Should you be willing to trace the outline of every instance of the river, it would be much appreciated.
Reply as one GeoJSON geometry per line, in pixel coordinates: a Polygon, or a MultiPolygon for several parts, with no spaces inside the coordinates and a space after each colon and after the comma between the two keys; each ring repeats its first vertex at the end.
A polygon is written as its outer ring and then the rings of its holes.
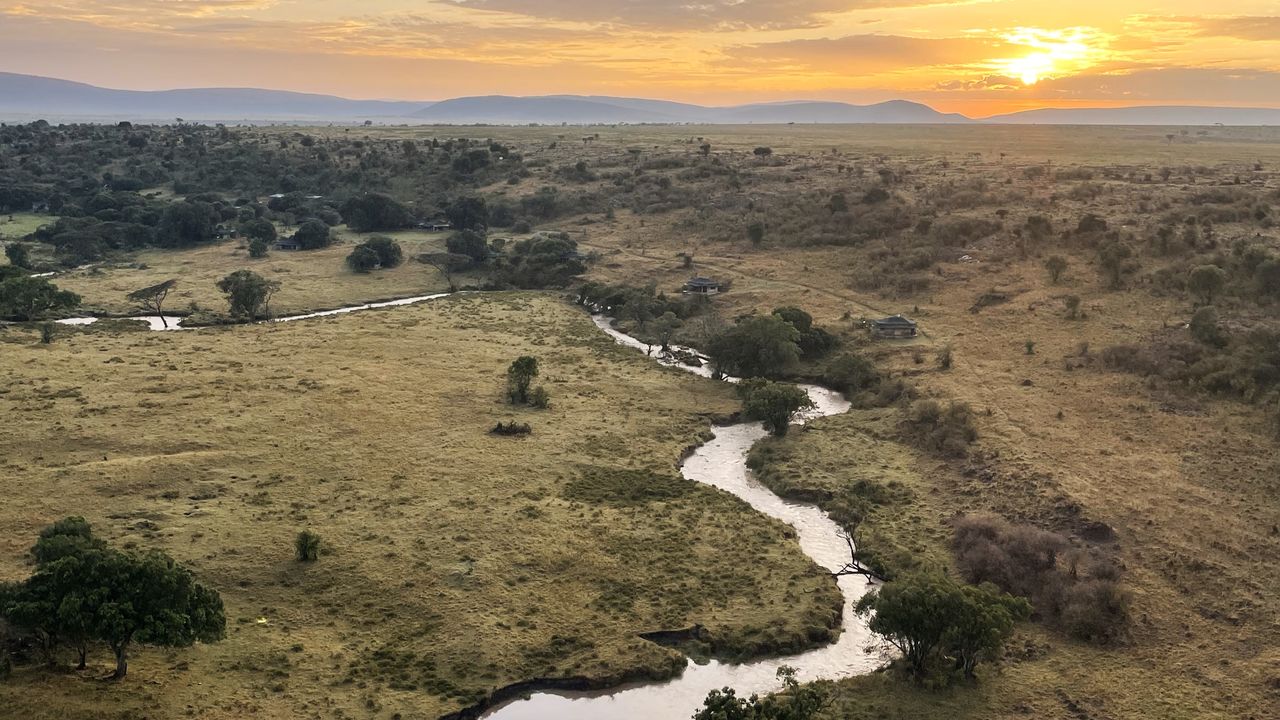
{"type": "MultiPolygon", "coordinates": [[[[740,696],[771,693],[781,688],[776,671],[784,665],[796,668],[799,680],[836,679],[872,672],[880,663],[878,656],[865,652],[871,637],[864,621],[853,613],[852,606],[871,586],[863,576],[850,575],[837,579],[844,596],[843,629],[836,642],[798,654],[737,664],[717,661],[689,665],[679,677],[664,682],[637,683],[601,691],[542,691],[492,707],[482,717],[493,720],[689,720],[711,690],[727,687],[735,688],[740,696]]],[[[684,477],[736,495],[760,512],[794,526],[801,549],[820,566],[836,571],[850,561],[849,549],[838,525],[824,512],[813,505],[785,500],[755,480],[746,464],[748,451],[767,434],[759,423],[749,422],[713,428],[714,437],[697,448],[680,466],[684,477]]],[[[665,355],[650,353],[649,346],[613,328],[609,318],[596,314],[594,324],[620,344],[642,351],[662,364],[712,378],[710,365],[690,366],[665,355]]],[[[800,423],[849,411],[850,403],[837,392],[817,386],[803,385],[814,405],[796,420],[800,423]]],[[[271,319],[267,322],[287,322],[381,308],[410,305],[448,296],[448,292],[271,319]]],[[[152,330],[188,329],[175,322],[164,325],[158,317],[142,316],[128,319],[145,321],[152,330]]],[[[75,318],[58,322],[77,325],[93,324],[96,318],[75,318]]],[[[695,355],[689,348],[676,348],[695,355]]]]}

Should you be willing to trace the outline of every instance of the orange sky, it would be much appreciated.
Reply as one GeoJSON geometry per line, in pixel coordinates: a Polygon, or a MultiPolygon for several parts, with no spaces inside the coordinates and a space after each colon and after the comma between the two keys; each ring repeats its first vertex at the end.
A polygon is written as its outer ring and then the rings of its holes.
{"type": "Polygon", "coordinates": [[[902,97],[976,116],[1041,106],[1155,104],[1200,104],[1280,107],[1280,0],[1154,1],[1094,0],[1054,3],[1037,0],[365,0],[360,3],[320,0],[0,0],[0,70],[59,77],[117,88],[144,89],[217,86],[260,87],[327,93],[356,98],[440,99],[464,95],[608,94],[721,104],[788,99],[831,99],[861,103],[902,97]]]}

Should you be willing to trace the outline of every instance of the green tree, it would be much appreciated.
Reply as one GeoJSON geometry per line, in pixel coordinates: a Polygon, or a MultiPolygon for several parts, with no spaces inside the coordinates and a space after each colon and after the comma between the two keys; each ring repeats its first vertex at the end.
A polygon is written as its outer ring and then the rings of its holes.
{"type": "Polygon", "coordinates": [[[776,673],[783,683],[782,692],[761,698],[755,695],[745,699],[738,697],[735,690],[731,688],[711,691],[704,701],[703,707],[693,716],[694,720],[810,720],[818,715],[830,702],[832,689],[828,680],[800,685],[794,668],[783,666],[776,673]]]}
{"type": "Polygon", "coordinates": [[[1112,289],[1118,289],[1123,286],[1125,276],[1133,272],[1136,268],[1136,263],[1133,259],[1133,250],[1126,244],[1118,241],[1109,243],[1101,248],[1098,254],[1100,266],[1112,289]]]}
{"type": "Polygon", "coordinates": [[[510,365],[507,372],[507,392],[509,401],[513,404],[526,404],[529,400],[529,389],[532,382],[539,374],[538,362],[536,358],[529,356],[521,356],[510,365]]]}
{"type": "Polygon", "coordinates": [[[341,214],[351,229],[357,232],[368,232],[398,230],[411,226],[414,218],[408,208],[389,196],[377,193],[369,193],[349,200],[341,206],[341,214]]]}
{"type": "Polygon", "coordinates": [[[199,201],[182,201],[172,203],[165,207],[161,215],[157,236],[158,244],[162,247],[174,248],[187,247],[211,240],[221,217],[212,204],[199,201]]]}
{"type": "Polygon", "coordinates": [[[658,317],[649,322],[647,327],[648,333],[658,341],[662,350],[668,350],[674,335],[683,325],[683,321],[671,311],[668,310],[658,317]]]}
{"type": "Polygon", "coordinates": [[[1060,255],[1052,255],[1045,260],[1045,267],[1048,272],[1051,283],[1057,284],[1068,267],[1068,262],[1066,258],[1060,255]]]}
{"type": "Polygon", "coordinates": [[[487,203],[483,197],[475,196],[463,196],[458,198],[446,208],[445,213],[453,227],[459,230],[483,230],[489,224],[489,211],[487,203]]]}
{"type": "Polygon", "coordinates": [[[248,245],[248,253],[251,258],[258,259],[267,257],[269,250],[269,246],[267,241],[261,238],[252,238],[248,245]]]}
{"type": "Polygon", "coordinates": [[[464,255],[470,258],[473,263],[481,263],[488,259],[490,252],[485,236],[479,232],[467,229],[453,234],[446,241],[446,250],[452,254],[464,255]]]}
{"type": "Polygon", "coordinates": [[[29,246],[23,243],[10,243],[5,248],[5,254],[10,264],[15,267],[22,268],[30,268],[30,259],[29,246]]]}
{"type": "Polygon", "coordinates": [[[780,307],[773,310],[772,314],[791,324],[801,334],[809,332],[812,328],[813,319],[811,315],[801,309],[794,307],[780,307]]]}
{"type": "Polygon", "coordinates": [[[1226,286],[1226,272],[1216,265],[1208,264],[1199,266],[1191,270],[1188,276],[1188,288],[1200,301],[1204,305],[1211,305],[1216,295],[1226,286]]]}
{"type": "Polygon", "coordinates": [[[1025,231],[1032,241],[1037,242],[1042,241],[1050,235],[1053,230],[1051,222],[1043,216],[1039,215],[1027,217],[1025,225],[1025,231]]]}
{"type": "Polygon", "coordinates": [[[1195,312],[1190,323],[1190,332],[1193,338],[1202,343],[1216,347],[1220,347],[1226,344],[1219,322],[1219,317],[1215,306],[1208,305],[1202,307],[1195,312]]]}
{"type": "Polygon", "coordinates": [[[237,270],[217,282],[216,287],[227,297],[230,315],[237,318],[256,319],[261,314],[269,312],[269,303],[271,296],[280,289],[281,285],[279,281],[268,280],[255,272],[247,270],[237,270]]]}
{"type": "Polygon", "coordinates": [[[346,259],[346,263],[354,272],[361,273],[367,273],[378,267],[379,263],[379,258],[377,253],[371,248],[366,245],[362,244],[355,247],[346,259]]]}
{"type": "Polygon", "coordinates": [[[252,240],[261,240],[265,244],[269,244],[277,240],[278,234],[275,225],[271,222],[263,218],[255,218],[242,223],[240,230],[241,234],[252,240]]]}
{"type": "Polygon", "coordinates": [[[856,605],[859,615],[870,616],[869,628],[900,654],[902,667],[910,676],[920,679],[947,669],[948,664],[970,677],[979,660],[997,657],[999,649],[1012,631],[1015,622],[1029,615],[1030,606],[1025,600],[1002,593],[992,585],[962,586],[941,573],[922,573],[901,577],[866,595],[856,605]]]}
{"type": "Polygon", "coordinates": [[[328,247],[332,241],[330,229],[324,222],[317,219],[311,219],[303,223],[294,234],[293,238],[303,250],[313,250],[328,247]]]}
{"type": "Polygon", "coordinates": [[[760,420],[768,432],[777,437],[783,437],[787,434],[792,420],[799,411],[812,407],[813,403],[808,394],[800,387],[790,384],[773,382],[757,378],[740,383],[739,392],[743,399],[744,413],[749,419],[760,420]]]}
{"type": "Polygon", "coordinates": [[[864,357],[851,353],[846,353],[837,357],[829,363],[823,375],[824,382],[843,393],[850,394],[871,389],[879,385],[881,378],[880,374],[873,362],[864,357]]]}
{"type": "Polygon", "coordinates": [[[157,284],[140,289],[128,294],[127,299],[142,305],[146,311],[153,312],[161,318],[163,327],[167,328],[167,322],[162,311],[162,306],[169,293],[177,283],[177,279],[170,279],[157,284]]]}
{"type": "Polygon", "coordinates": [[[71,309],[79,305],[81,298],[73,292],[60,290],[46,279],[31,277],[24,274],[12,276],[0,282],[0,318],[18,321],[36,320],[47,313],[71,309]]]}
{"type": "Polygon", "coordinates": [[[747,378],[752,377],[775,378],[791,370],[799,360],[800,350],[798,343],[800,334],[794,326],[776,315],[749,317],[711,338],[707,349],[717,373],[747,378]]]}
{"type": "Polygon", "coordinates": [[[375,252],[378,258],[378,264],[381,268],[386,269],[397,267],[403,262],[403,251],[399,243],[390,237],[382,236],[372,236],[362,244],[375,252]]]}
{"type": "Polygon", "coordinates": [[[759,222],[754,222],[748,225],[747,230],[748,238],[752,244],[757,246],[761,244],[765,237],[765,227],[763,223],[759,222]]]}

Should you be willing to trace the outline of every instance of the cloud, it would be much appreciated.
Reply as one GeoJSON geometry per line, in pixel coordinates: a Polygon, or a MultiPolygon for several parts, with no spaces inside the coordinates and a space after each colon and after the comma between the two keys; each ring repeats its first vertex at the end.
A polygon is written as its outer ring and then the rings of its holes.
{"type": "Polygon", "coordinates": [[[971,65],[1008,49],[1000,40],[976,37],[926,38],[879,34],[863,34],[836,38],[806,39],[736,46],[726,49],[725,54],[731,60],[749,63],[777,65],[844,74],[918,68],[937,65],[954,66],[971,65]]]}
{"type": "Polygon", "coordinates": [[[1008,98],[1070,102],[1101,102],[1107,104],[1235,104],[1249,106],[1273,106],[1280,95],[1280,72],[1245,68],[1226,69],[1208,68],[1131,68],[1122,70],[1107,70],[1044,80],[1033,86],[1024,86],[1011,78],[991,76],[976,80],[938,83],[933,90],[945,94],[998,94],[1008,98]]]}
{"type": "Polygon", "coordinates": [[[920,6],[934,4],[950,4],[949,0],[451,0],[459,6],[538,18],[584,22],[635,28],[677,31],[805,28],[825,25],[824,15],[867,9],[920,6]]]}
{"type": "Polygon", "coordinates": [[[1197,28],[1197,35],[1212,37],[1229,37],[1246,40],[1280,42],[1280,16],[1257,16],[1247,17],[1198,18],[1191,21],[1197,28]]]}

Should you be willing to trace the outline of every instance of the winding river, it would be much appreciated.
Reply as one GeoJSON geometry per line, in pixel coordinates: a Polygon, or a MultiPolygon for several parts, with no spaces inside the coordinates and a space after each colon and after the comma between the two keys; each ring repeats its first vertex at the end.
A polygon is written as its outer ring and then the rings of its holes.
{"type": "MultiPolygon", "coordinates": [[[[492,720],[688,720],[711,690],[733,686],[740,696],[771,693],[782,687],[775,673],[784,665],[797,668],[799,680],[836,679],[867,673],[879,666],[879,658],[864,651],[871,636],[864,621],[852,612],[853,603],[869,589],[869,580],[860,576],[844,576],[837,580],[844,596],[843,629],[836,642],[799,654],[738,664],[716,661],[689,665],[679,677],[659,683],[637,683],[600,691],[542,691],[492,707],[482,717],[492,720]]],[[[714,437],[696,449],[680,466],[683,476],[737,495],[758,511],[794,526],[802,550],[821,566],[835,571],[849,561],[849,550],[838,525],[814,505],[785,500],[755,480],[745,463],[750,448],[767,434],[759,423],[741,423],[713,428],[714,437]]],[[[594,324],[620,344],[645,352],[659,363],[712,378],[710,367],[685,365],[668,355],[651,355],[649,346],[613,328],[609,318],[596,314],[594,324]]],[[[814,404],[797,422],[847,412],[850,405],[839,393],[819,386],[802,385],[814,404]]],[[[287,322],[374,309],[416,304],[448,296],[442,293],[276,318],[268,322],[287,322]]],[[[127,319],[146,321],[152,330],[188,329],[173,321],[166,327],[158,317],[141,316],[127,319]]],[[[58,322],[76,325],[92,324],[96,318],[75,318],[58,322]]]]}

